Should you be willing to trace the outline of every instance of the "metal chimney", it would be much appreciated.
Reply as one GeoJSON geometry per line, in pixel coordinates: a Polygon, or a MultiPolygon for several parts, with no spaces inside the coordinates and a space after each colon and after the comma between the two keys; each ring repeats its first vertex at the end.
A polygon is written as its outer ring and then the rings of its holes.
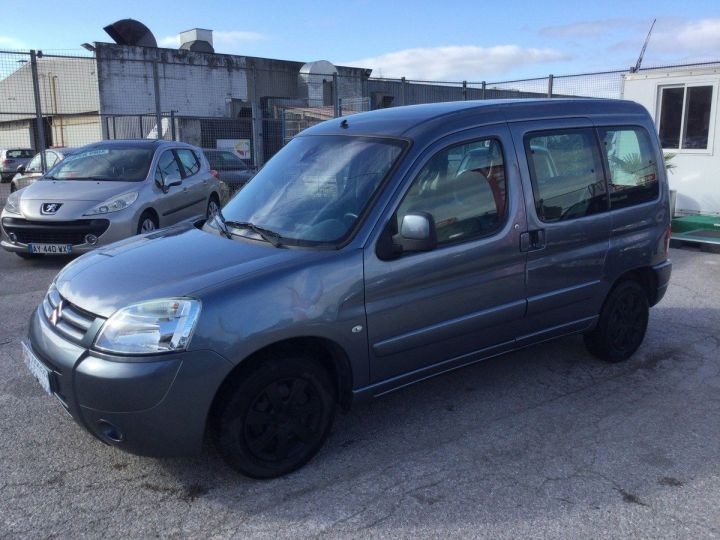
{"type": "Polygon", "coordinates": [[[186,50],[195,52],[214,53],[212,30],[195,28],[190,30],[184,31],[179,33],[180,48],[186,50]]]}

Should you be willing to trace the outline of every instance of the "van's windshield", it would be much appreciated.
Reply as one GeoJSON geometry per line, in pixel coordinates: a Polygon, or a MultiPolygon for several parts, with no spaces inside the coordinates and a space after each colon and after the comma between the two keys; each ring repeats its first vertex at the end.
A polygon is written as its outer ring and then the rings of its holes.
{"type": "Polygon", "coordinates": [[[131,147],[117,147],[113,148],[92,148],[70,155],[53,168],[49,170],[45,178],[51,180],[92,180],[115,181],[140,181],[146,179],[154,153],[154,149],[131,147]]]}
{"type": "MultiPolygon", "coordinates": [[[[404,147],[404,141],[365,137],[364,136],[300,136],[291,141],[223,208],[222,213],[232,234],[262,238],[258,230],[270,231],[279,243],[310,245],[338,243],[349,234],[370,200],[399,157],[404,147]],[[233,230],[233,224],[238,224],[237,230],[233,230]]],[[[207,226],[218,228],[222,226],[219,216],[207,226]]]]}

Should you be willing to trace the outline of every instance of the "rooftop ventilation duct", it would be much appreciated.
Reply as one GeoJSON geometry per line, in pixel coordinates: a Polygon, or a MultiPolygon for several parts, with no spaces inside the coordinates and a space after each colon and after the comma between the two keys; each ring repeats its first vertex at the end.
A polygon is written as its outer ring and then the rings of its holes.
{"type": "Polygon", "coordinates": [[[180,49],[188,50],[193,52],[210,53],[214,53],[212,30],[196,28],[179,33],[180,49]]]}
{"type": "Polygon", "coordinates": [[[141,22],[131,19],[122,19],[103,28],[118,45],[152,47],[157,48],[157,42],[151,31],[141,22]]]}

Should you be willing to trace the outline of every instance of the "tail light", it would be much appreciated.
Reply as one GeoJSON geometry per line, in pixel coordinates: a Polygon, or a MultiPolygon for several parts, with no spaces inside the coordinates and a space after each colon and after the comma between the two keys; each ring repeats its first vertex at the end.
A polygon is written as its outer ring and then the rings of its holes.
{"type": "Polygon", "coordinates": [[[210,173],[214,178],[219,179],[220,179],[220,175],[218,171],[216,170],[210,170],[210,173]]]}
{"type": "Polygon", "coordinates": [[[671,226],[672,225],[668,224],[665,235],[665,254],[667,255],[669,251],[669,247],[671,238],[671,226]]]}
{"type": "Polygon", "coordinates": [[[2,161],[2,165],[4,166],[12,164],[16,160],[10,159],[6,159],[2,161]]]}

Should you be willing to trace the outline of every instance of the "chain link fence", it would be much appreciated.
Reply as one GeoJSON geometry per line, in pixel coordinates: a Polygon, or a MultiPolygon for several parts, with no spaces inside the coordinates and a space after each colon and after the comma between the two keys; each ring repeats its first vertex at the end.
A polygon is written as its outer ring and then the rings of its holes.
{"type": "MultiPolygon", "coordinates": [[[[251,168],[259,168],[286,143],[304,129],[326,120],[370,110],[416,104],[468,100],[569,97],[621,98],[623,78],[630,70],[621,70],[504,81],[431,81],[369,77],[369,70],[339,67],[335,73],[320,74],[300,72],[300,63],[268,61],[263,70],[247,63],[245,58],[227,55],[198,55],[179,51],[99,44],[95,52],[0,51],[0,149],[28,149],[40,154],[40,171],[48,168],[43,151],[57,147],[76,147],[107,139],[159,138],[186,142],[207,149],[230,149],[251,168]]],[[[720,67],[720,62],[643,68],[669,70],[720,67]]],[[[27,164],[5,159],[1,162],[4,182],[14,175],[17,166],[27,164]]],[[[0,184],[0,205],[10,189],[7,183],[0,184]]]]}

